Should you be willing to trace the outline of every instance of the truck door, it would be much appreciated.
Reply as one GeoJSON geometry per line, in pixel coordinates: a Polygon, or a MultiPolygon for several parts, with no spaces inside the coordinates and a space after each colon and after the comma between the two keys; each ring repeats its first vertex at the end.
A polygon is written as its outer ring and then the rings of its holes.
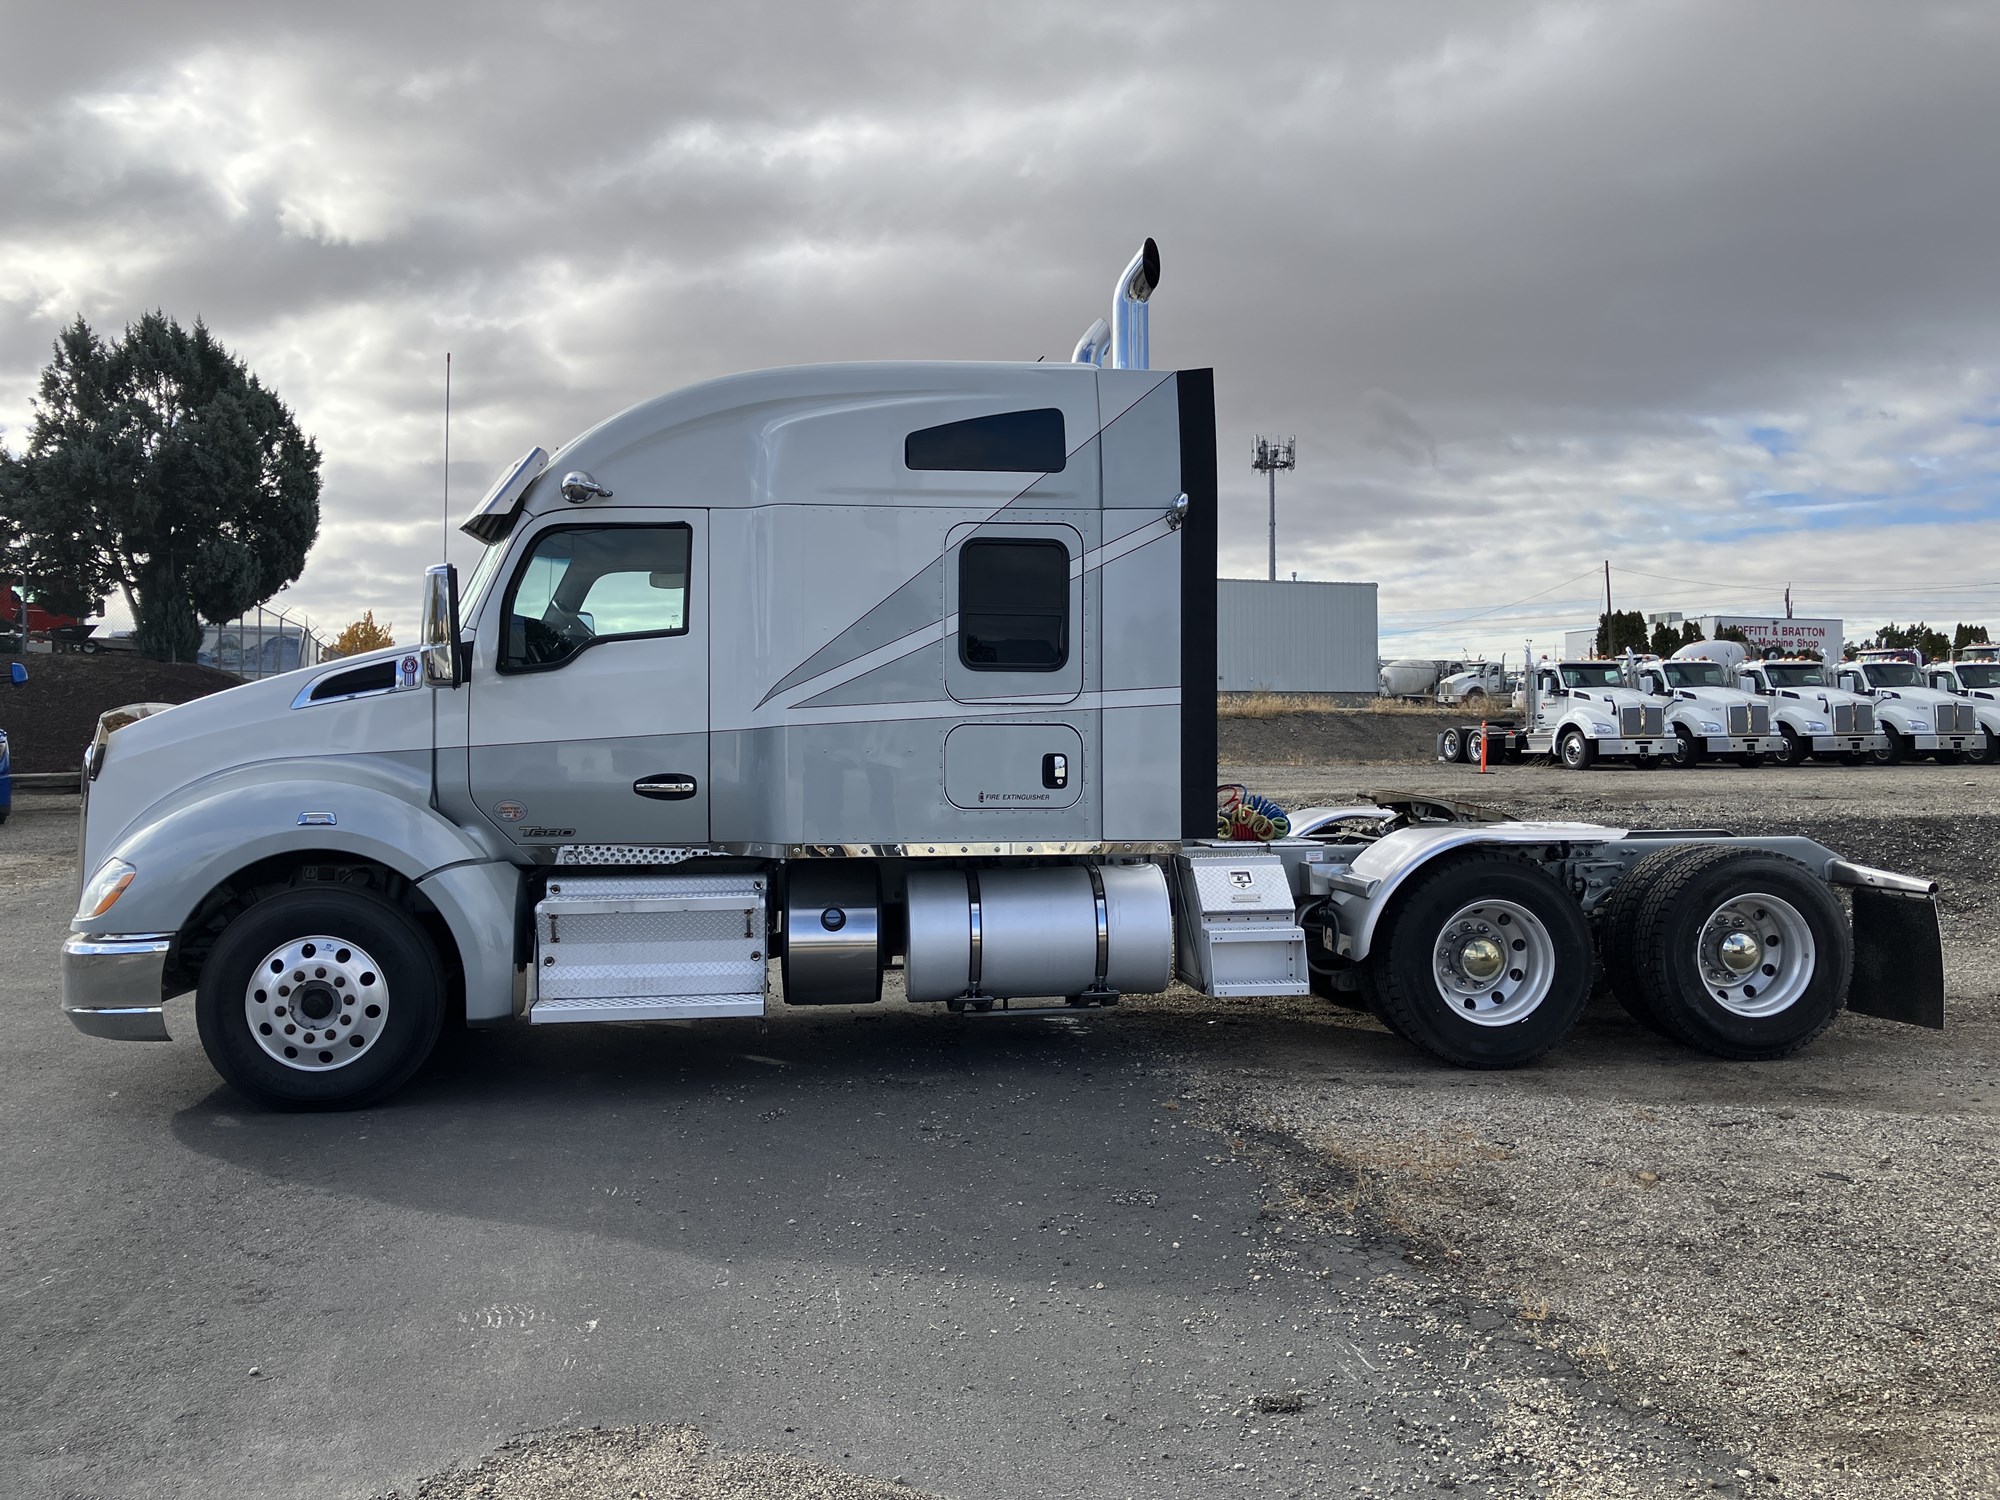
{"type": "Polygon", "coordinates": [[[512,562],[497,611],[483,612],[479,653],[491,666],[470,679],[467,767],[472,797],[483,817],[519,844],[700,844],[709,838],[709,638],[706,590],[707,512],[647,510],[624,522],[613,509],[594,513],[586,523],[551,517],[512,562]]]}

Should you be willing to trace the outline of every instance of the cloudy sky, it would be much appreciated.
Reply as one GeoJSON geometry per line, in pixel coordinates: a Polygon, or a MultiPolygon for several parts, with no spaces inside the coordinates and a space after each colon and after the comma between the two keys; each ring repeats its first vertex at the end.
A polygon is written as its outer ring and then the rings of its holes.
{"type": "Polygon", "coordinates": [[[1264,574],[1264,488],[1247,463],[1254,432],[1298,435],[1299,470],[1280,479],[1280,574],[1380,581],[1384,653],[1507,648],[1595,618],[1608,557],[1619,608],[1772,611],[1789,583],[1800,615],[2000,622],[2000,8],[1982,4],[1616,4],[881,3],[276,5],[229,0],[54,7],[7,0],[0,109],[0,442],[20,448],[52,337],[77,312],[111,332],[148,307],[207,323],[280,391],[325,453],[322,538],[292,599],[333,627],[369,608],[410,632],[421,570],[440,545],[442,355],[453,352],[452,508],[465,509],[507,460],[665,389],[744,368],[842,358],[1064,358],[1141,236],[1158,238],[1166,268],[1153,313],[1154,365],[1217,369],[1227,576],[1264,574]]]}

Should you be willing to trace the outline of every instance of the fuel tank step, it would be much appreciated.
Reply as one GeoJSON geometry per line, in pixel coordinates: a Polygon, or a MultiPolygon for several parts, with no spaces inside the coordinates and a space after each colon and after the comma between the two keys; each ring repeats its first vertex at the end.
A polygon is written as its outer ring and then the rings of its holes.
{"type": "Polygon", "coordinates": [[[707,1018],[763,1014],[767,952],[767,880],[760,874],[663,874],[563,875],[551,879],[535,909],[536,936],[529,1017],[531,1024],[707,1018]]]}

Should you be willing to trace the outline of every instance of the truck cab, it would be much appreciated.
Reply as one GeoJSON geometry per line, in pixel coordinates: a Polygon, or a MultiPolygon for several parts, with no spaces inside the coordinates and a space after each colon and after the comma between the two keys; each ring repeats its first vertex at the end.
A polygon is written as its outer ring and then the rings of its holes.
{"type": "Polygon", "coordinates": [[[1877,726],[1874,700],[1834,685],[1835,669],[1811,659],[1772,659],[1746,662],[1737,671],[1740,686],[1767,704],[1786,743],[1786,763],[1795,764],[1807,755],[1856,763],[1878,756],[1886,750],[1886,737],[1877,726]]]}
{"type": "Polygon", "coordinates": [[[1620,661],[1593,659],[1538,663],[1531,677],[1528,748],[1535,753],[1552,753],[1566,769],[1582,770],[1602,759],[1627,760],[1642,768],[1652,768],[1674,753],[1676,743],[1665,727],[1669,700],[1647,692],[1628,676],[1620,661]]]}
{"type": "Polygon", "coordinates": [[[1637,679],[1647,693],[1667,699],[1666,724],[1674,739],[1673,761],[1677,767],[1690,768],[1709,758],[1727,757],[1748,768],[1760,765],[1768,754],[1795,765],[1804,755],[1788,756],[1788,742],[1773,729],[1769,705],[1737,686],[1733,676],[1722,663],[1708,660],[1649,658],[1636,663],[1637,679]]]}
{"type": "Polygon", "coordinates": [[[1482,711],[1488,708],[1501,709],[1509,706],[1511,696],[1504,662],[1476,661],[1442,679],[1437,688],[1436,699],[1440,704],[1461,707],[1469,711],[1482,711]]]}
{"type": "Polygon", "coordinates": [[[1909,652],[1862,652],[1857,660],[1840,664],[1835,679],[1839,688],[1871,700],[1885,745],[1872,756],[1878,764],[1896,764],[1915,754],[1950,762],[1969,752],[1984,752],[1986,741],[1973,703],[1929,684],[1924,668],[1909,652]]]}
{"type": "Polygon", "coordinates": [[[1965,752],[1965,758],[1976,763],[1991,763],[2000,757],[2000,648],[1985,648],[1989,654],[1973,655],[1974,648],[1962,652],[1950,663],[1934,663],[1925,671],[1929,686],[1938,691],[1950,694],[1972,707],[1981,733],[1981,741],[1965,752]]]}

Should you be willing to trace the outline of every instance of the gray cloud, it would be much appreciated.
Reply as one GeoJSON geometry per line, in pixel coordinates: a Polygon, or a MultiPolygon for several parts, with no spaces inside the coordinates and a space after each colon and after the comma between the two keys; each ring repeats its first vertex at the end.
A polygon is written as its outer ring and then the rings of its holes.
{"type": "MultiPolygon", "coordinates": [[[[1217,367],[1229,572],[1261,573],[1263,494],[1245,459],[1252,432],[1298,432],[1301,469],[1280,479],[1282,570],[1382,580],[1394,645],[1510,644],[1523,627],[1594,610],[1587,585],[1463,626],[1447,624],[1613,561],[1774,603],[1789,578],[1857,621],[1962,602],[2000,620],[2000,592],[1941,593],[1940,582],[1981,583],[2000,528],[2000,435],[1995,350],[2000,294],[1989,267],[2000,205],[1994,152],[2000,19],[1981,6],[942,4],[344,6],[312,17],[217,0],[116,12],[47,8],[17,18],[0,70],[0,423],[16,442],[54,330],[77,310],[111,327],[151,306],[206,319],[292,402],[327,454],[326,533],[293,597],[335,624],[369,606],[408,624],[418,569],[437,549],[442,351],[454,352],[453,505],[465,506],[506,459],[664,389],[740,368],[838,358],[1064,356],[1141,234],[1160,238],[1168,270],[1153,316],[1156,363],[1217,367]]],[[[1694,605],[1699,588],[1659,582],[1649,607],[1694,605]]]]}

